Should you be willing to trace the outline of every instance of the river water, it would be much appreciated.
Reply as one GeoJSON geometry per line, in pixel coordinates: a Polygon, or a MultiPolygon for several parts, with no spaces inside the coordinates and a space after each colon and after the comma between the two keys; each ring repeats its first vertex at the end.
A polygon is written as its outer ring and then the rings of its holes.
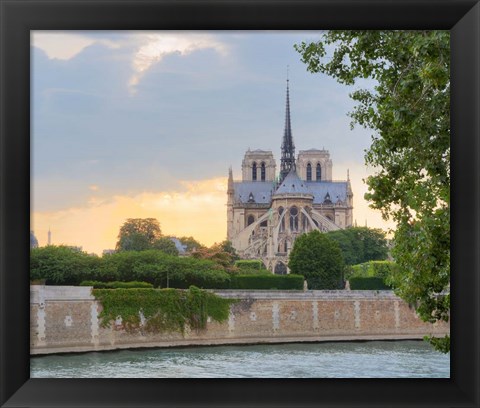
{"type": "Polygon", "coordinates": [[[77,354],[41,356],[31,358],[31,378],[238,378],[242,377],[265,378],[450,378],[450,355],[434,351],[428,343],[421,341],[373,341],[371,342],[352,342],[264,345],[199,347],[138,350],[126,350],[77,354]]]}

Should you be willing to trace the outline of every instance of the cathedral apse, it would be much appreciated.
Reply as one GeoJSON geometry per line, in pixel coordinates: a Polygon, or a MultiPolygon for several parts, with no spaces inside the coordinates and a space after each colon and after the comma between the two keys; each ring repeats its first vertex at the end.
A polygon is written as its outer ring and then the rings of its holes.
{"type": "Polygon", "coordinates": [[[328,150],[318,149],[300,150],[295,159],[295,147],[293,139],[290,112],[289,82],[287,79],[285,122],[285,127],[281,147],[280,169],[277,174],[276,163],[272,151],[258,150],[247,150],[242,163],[242,180],[234,180],[232,168],[229,169],[227,196],[227,237],[242,259],[261,259],[267,269],[277,274],[288,274],[288,257],[297,236],[313,230],[325,232],[352,227],[353,196],[348,171],[346,180],[342,181],[332,180],[332,161],[328,150]]]}

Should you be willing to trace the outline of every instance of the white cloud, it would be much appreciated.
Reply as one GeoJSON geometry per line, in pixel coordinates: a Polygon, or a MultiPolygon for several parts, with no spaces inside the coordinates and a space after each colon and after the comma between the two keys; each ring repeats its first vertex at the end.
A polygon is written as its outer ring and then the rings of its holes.
{"type": "Polygon", "coordinates": [[[31,38],[31,44],[35,47],[42,49],[47,54],[48,58],[53,59],[68,60],[74,57],[87,47],[95,43],[100,43],[111,48],[117,48],[119,45],[109,40],[92,38],[81,34],[56,31],[33,31],[31,38]]]}
{"type": "Polygon", "coordinates": [[[212,49],[222,55],[226,54],[227,50],[226,45],[220,42],[211,35],[205,34],[172,34],[156,33],[154,34],[146,34],[142,43],[135,54],[133,59],[132,66],[134,73],[130,79],[129,84],[131,91],[135,92],[135,87],[140,81],[143,75],[155,64],[161,61],[165,56],[177,53],[181,55],[187,55],[195,51],[203,49],[212,49]]]}

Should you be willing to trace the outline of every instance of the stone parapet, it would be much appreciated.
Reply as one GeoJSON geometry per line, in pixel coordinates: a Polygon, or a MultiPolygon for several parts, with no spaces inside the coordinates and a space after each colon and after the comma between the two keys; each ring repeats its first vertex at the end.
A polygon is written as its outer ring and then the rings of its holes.
{"type": "Polygon", "coordinates": [[[371,340],[420,339],[426,335],[442,336],[449,333],[449,324],[441,322],[434,324],[422,322],[413,309],[390,291],[276,291],[254,290],[223,290],[213,291],[219,296],[240,300],[231,306],[228,320],[223,323],[208,320],[206,330],[186,331],[184,335],[177,333],[149,333],[142,330],[126,331],[121,324],[114,322],[108,327],[103,327],[98,316],[103,307],[91,294],[92,287],[31,286],[30,354],[41,354],[111,350],[128,348],[236,344],[371,340]]]}

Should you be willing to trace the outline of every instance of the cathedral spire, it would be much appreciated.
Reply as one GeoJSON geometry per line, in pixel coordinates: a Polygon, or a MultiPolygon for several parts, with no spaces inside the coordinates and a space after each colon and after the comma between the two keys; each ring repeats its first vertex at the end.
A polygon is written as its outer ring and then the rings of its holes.
{"type": "Polygon", "coordinates": [[[288,70],[287,72],[287,83],[286,102],[285,125],[283,140],[281,148],[281,161],[280,182],[284,181],[283,180],[291,170],[291,169],[295,169],[295,146],[294,146],[291,128],[290,110],[289,91],[289,87],[288,70]]]}

